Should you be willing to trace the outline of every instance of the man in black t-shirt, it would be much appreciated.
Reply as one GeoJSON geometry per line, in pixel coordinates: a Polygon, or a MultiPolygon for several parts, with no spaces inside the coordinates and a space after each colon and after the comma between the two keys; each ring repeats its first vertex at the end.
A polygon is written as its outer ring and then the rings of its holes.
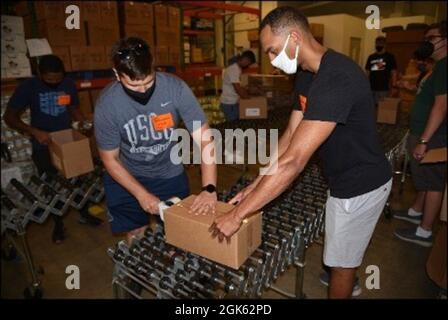
{"type": "Polygon", "coordinates": [[[380,100],[385,97],[391,95],[390,89],[396,87],[397,79],[397,67],[395,57],[390,53],[385,51],[386,41],[384,37],[380,36],[375,39],[375,46],[376,52],[370,55],[367,60],[365,67],[367,73],[369,77],[371,87],[375,104],[376,106],[380,100]]]}
{"type": "Polygon", "coordinates": [[[319,44],[311,34],[306,17],[293,7],[280,7],[269,13],[262,22],[260,37],[262,48],[268,55],[273,65],[289,74],[296,73],[301,68],[296,77],[296,105],[291,114],[289,124],[278,144],[278,158],[270,167],[269,175],[260,176],[229,202],[238,204],[233,210],[215,220],[216,228],[212,231],[221,238],[230,236],[239,229],[244,218],[262,207],[281,194],[300,174],[313,154],[318,150],[324,167],[324,173],[329,182],[330,194],[326,206],[324,263],[331,268],[329,297],[334,298],[347,298],[351,296],[355,281],[356,269],[361,265],[364,254],[391,189],[392,175],[390,166],[380,145],[376,130],[375,113],[369,84],[362,69],[349,58],[319,44]]]}

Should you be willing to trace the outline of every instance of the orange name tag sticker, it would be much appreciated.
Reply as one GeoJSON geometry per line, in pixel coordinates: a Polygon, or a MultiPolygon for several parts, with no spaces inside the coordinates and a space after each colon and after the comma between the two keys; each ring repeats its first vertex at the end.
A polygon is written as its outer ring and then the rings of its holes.
{"type": "Polygon", "coordinates": [[[71,100],[71,96],[69,95],[60,95],[58,96],[58,100],[57,102],[59,106],[65,106],[70,104],[71,100]]]}
{"type": "Polygon", "coordinates": [[[305,112],[307,105],[307,98],[304,96],[300,95],[299,97],[300,101],[300,105],[302,109],[303,112],[305,112]]]}
{"type": "Polygon", "coordinates": [[[154,116],[151,118],[153,126],[156,131],[161,131],[165,129],[170,128],[174,126],[174,123],[173,118],[171,113],[165,113],[167,114],[163,114],[156,116],[154,116]]]}

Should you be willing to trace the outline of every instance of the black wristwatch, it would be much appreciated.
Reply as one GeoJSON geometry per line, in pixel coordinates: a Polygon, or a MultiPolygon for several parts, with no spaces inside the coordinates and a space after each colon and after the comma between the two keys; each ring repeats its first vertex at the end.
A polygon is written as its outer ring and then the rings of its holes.
{"type": "Polygon", "coordinates": [[[217,191],[216,186],[212,184],[208,184],[207,186],[202,187],[202,191],[206,191],[210,193],[216,192],[217,191]]]}

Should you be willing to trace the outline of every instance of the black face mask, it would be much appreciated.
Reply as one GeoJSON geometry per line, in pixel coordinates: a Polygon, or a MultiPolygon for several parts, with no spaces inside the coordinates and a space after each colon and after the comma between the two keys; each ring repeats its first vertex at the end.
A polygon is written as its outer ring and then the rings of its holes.
{"type": "MultiPolygon", "coordinates": [[[[431,57],[431,56],[434,52],[435,51],[441,48],[435,49],[435,45],[431,42],[427,40],[426,40],[424,41],[423,41],[415,52],[415,57],[420,60],[424,60],[431,57]]],[[[436,44],[444,40],[442,39],[437,42],[436,43],[436,44]]]]}
{"type": "Polygon", "coordinates": [[[147,104],[151,97],[154,91],[155,87],[155,81],[152,86],[147,90],[144,92],[138,92],[131,90],[127,88],[122,84],[122,86],[127,95],[140,104],[145,105],[147,104]]]}
{"type": "Polygon", "coordinates": [[[48,87],[53,90],[57,89],[57,88],[60,84],[62,82],[54,83],[49,83],[42,80],[43,83],[48,87]]]}
{"type": "Polygon", "coordinates": [[[377,52],[381,52],[384,48],[384,46],[377,46],[375,47],[377,52]]]}

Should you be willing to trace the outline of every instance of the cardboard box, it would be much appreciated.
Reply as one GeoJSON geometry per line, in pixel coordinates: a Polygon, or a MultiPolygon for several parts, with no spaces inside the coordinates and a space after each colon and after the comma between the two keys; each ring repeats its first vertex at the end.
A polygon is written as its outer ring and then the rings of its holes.
{"type": "Polygon", "coordinates": [[[22,36],[9,36],[7,37],[2,37],[1,42],[1,50],[2,54],[26,54],[27,52],[27,48],[25,40],[26,39],[22,36]]]}
{"type": "Polygon", "coordinates": [[[167,46],[157,46],[155,49],[155,65],[167,65],[170,63],[169,58],[169,47],[167,46]]]}
{"type": "Polygon", "coordinates": [[[247,31],[248,42],[249,41],[258,41],[259,39],[259,30],[251,30],[247,31]]]}
{"type": "MultiPolygon", "coordinates": [[[[241,227],[231,238],[229,244],[225,241],[219,242],[218,238],[212,238],[209,229],[214,220],[215,216],[211,214],[205,215],[195,215],[187,212],[195,198],[194,194],[169,208],[164,211],[165,228],[166,242],[182,249],[199,255],[216,262],[233,268],[238,269],[255,250],[261,243],[262,217],[260,212],[257,213],[244,220],[241,227]]],[[[224,214],[232,209],[233,205],[218,201],[216,209],[216,216],[224,214]]]]}
{"type": "Polygon", "coordinates": [[[119,25],[118,12],[117,2],[115,1],[99,1],[99,5],[101,21],[103,23],[110,26],[117,26],[119,25]]]}
{"type": "Polygon", "coordinates": [[[107,46],[112,46],[120,39],[120,35],[118,27],[118,24],[105,24],[100,21],[94,22],[91,21],[87,23],[88,44],[98,46],[98,45],[107,46]]]}
{"type": "Polygon", "coordinates": [[[25,35],[24,24],[23,19],[22,17],[5,15],[1,15],[1,32],[2,38],[6,37],[19,36],[24,37],[25,35]]]}
{"type": "Polygon", "coordinates": [[[181,51],[179,47],[169,47],[169,61],[170,65],[177,66],[181,65],[180,64],[181,56],[181,51]]]}
{"type": "Polygon", "coordinates": [[[100,2],[98,1],[82,1],[80,10],[81,10],[80,14],[83,21],[100,21],[101,19],[100,2]]]}
{"type": "Polygon", "coordinates": [[[154,21],[153,6],[148,3],[137,2],[131,1],[126,1],[123,3],[124,7],[124,20],[125,24],[132,25],[143,25],[152,26],[154,25],[154,21]]]}
{"type": "Polygon", "coordinates": [[[324,26],[323,24],[311,23],[310,25],[310,29],[313,36],[317,38],[323,38],[324,36],[324,26]]]}
{"type": "Polygon", "coordinates": [[[104,46],[91,46],[87,47],[88,52],[89,66],[90,70],[101,70],[108,69],[112,67],[106,54],[104,46]]]}
{"type": "Polygon", "coordinates": [[[156,32],[157,41],[157,45],[168,46],[172,46],[181,47],[181,38],[180,29],[174,30],[166,27],[162,28],[163,27],[157,27],[156,32]]]}
{"type": "Polygon", "coordinates": [[[66,72],[68,72],[72,71],[72,68],[70,54],[70,47],[66,46],[52,46],[52,50],[53,54],[57,56],[63,61],[64,67],[66,72]]]}
{"type": "Polygon", "coordinates": [[[90,62],[89,51],[87,46],[71,46],[70,49],[70,57],[72,69],[72,71],[90,70],[90,62]]]}
{"type": "Polygon", "coordinates": [[[248,99],[240,99],[239,104],[239,115],[240,119],[267,119],[267,97],[252,97],[248,99]]]}
{"type": "Polygon", "coordinates": [[[90,116],[93,112],[91,100],[89,91],[87,90],[80,90],[82,91],[78,91],[79,107],[79,108],[81,112],[86,118],[90,116]]]}
{"type": "Polygon", "coordinates": [[[89,139],[80,133],[72,129],[59,131],[50,133],[51,141],[49,145],[49,150],[53,165],[63,174],[65,178],[70,178],[91,172],[94,168],[90,147],[89,139]]]}
{"type": "Polygon", "coordinates": [[[151,48],[154,47],[154,39],[153,28],[147,25],[130,25],[126,24],[124,27],[124,33],[126,37],[132,36],[141,38],[147,42],[151,48]]]}
{"type": "Polygon", "coordinates": [[[167,6],[159,4],[155,4],[157,5],[154,5],[154,21],[155,25],[157,28],[162,27],[167,27],[169,26],[168,21],[168,11],[167,6]]]}
{"type": "Polygon", "coordinates": [[[36,18],[39,22],[40,20],[53,19],[58,19],[65,18],[66,14],[65,15],[65,10],[66,6],[70,4],[69,1],[34,1],[34,9],[36,14],[36,18]]]}
{"type": "Polygon", "coordinates": [[[38,23],[39,34],[42,38],[46,38],[51,46],[82,46],[87,44],[84,24],[81,24],[80,29],[67,29],[64,21],[56,20],[43,20],[38,23]]]}
{"type": "Polygon", "coordinates": [[[167,16],[168,14],[168,27],[173,30],[180,30],[181,17],[179,8],[170,6],[168,9],[167,16]]]}
{"type": "Polygon", "coordinates": [[[105,46],[71,46],[70,49],[70,54],[71,66],[73,71],[92,70],[98,70],[107,69],[111,67],[109,61],[105,52],[105,46]]]}
{"type": "Polygon", "coordinates": [[[379,101],[378,105],[377,118],[377,122],[380,123],[391,124],[395,124],[397,119],[398,109],[399,104],[401,100],[402,99],[396,98],[384,98],[383,100],[379,101]]]}
{"type": "Polygon", "coordinates": [[[447,148],[445,147],[443,148],[430,149],[426,154],[425,157],[421,160],[421,164],[429,163],[433,163],[446,162],[447,160],[447,148]]]}

